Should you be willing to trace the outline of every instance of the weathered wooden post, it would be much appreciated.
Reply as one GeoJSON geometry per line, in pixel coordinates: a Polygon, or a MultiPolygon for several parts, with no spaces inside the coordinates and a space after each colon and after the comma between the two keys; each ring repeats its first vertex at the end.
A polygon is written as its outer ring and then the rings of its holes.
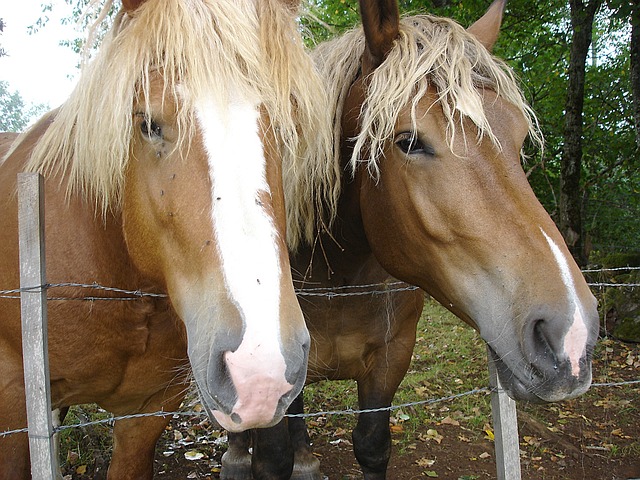
{"type": "Polygon", "coordinates": [[[19,173],[18,177],[19,217],[19,243],[23,359],[32,480],[51,480],[57,478],[59,470],[57,462],[52,423],[47,334],[46,281],[44,231],[44,193],[42,176],[34,173],[19,173]]]}
{"type": "Polygon", "coordinates": [[[491,402],[496,462],[498,480],[519,480],[521,476],[516,404],[514,400],[510,398],[502,388],[495,365],[488,351],[488,362],[490,386],[492,390],[491,397],[491,402]]]}

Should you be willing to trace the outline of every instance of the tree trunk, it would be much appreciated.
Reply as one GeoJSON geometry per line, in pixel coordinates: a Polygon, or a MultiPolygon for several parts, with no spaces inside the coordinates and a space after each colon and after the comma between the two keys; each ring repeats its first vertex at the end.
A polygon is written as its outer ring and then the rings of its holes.
{"type": "Polygon", "coordinates": [[[630,20],[631,26],[630,57],[630,74],[634,121],[635,129],[635,134],[636,148],[640,149],[640,0],[633,0],[631,3],[631,16],[630,20]]]}
{"type": "Polygon", "coordinates": [[[594,17],[603,0],[592,0],[586,3],[581,0],[570,0],[572,32],[567,94],[565,106],[564,144],[561,167],[559,211],[559,227],[578,265],[584,266],[588,261],[585,249],[585,236],[582,219],[583,205],[583,194],[581,184],[583,116],[586,60],[591,42],[594,17]]]}

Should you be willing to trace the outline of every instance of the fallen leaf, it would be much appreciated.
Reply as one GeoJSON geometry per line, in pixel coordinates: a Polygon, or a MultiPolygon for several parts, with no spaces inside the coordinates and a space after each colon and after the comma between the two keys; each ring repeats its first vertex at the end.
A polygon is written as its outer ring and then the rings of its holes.
{"type": "Polygon", "coordinates": [[[80,475],[84,475],[86,473],[87,469],[87,465],[81,465],[76,468],[76,473],[80,475]]]}
{"type": "Polygon", "coordinates": [[[70,465],[74,465],[78,462],[80,457],[78,453],[71,450],[69,450],[67,454],[67,463],[70,465]]]}
{"type": "Polygon", "coordinates": [[[418,466],[424,468],[433,466],[437,460],[433,459],[422,458],[415,461],[415,462],[418,466]]]}
{"type": "Polygon", "coordinates": [[[428,429],[426,433],[427,433],[427,438],[435,440],[439,445],[444,437],[442,435],[438,434],[437,430],[433,429],[428,429]]]}
{"type": "Polygon", "coordinates": [[[438,475],[436,471],[426,471],[425,474],[428,477],[434,478],[438,477],[438,475]]]}
{"type": "Polygon", "coordinates": [[[479,458],[483,459],[490,458],[491,455],[487,452],[483,452],[483,453],[479,455],[479,458]]]}
{"type": "Polygon", "coordinates": [[[190,450],[186,452],[185,452],[184,456],[186,460],[193,461],[202,459],[205,455],[203,453],[196,450],[190,450]]]}
{"type": "Polygon", "coordinates": [[[540,440],[535,437],[529,436],[525,436],[523,437],[526,443],[533,446],[539,447],[541,444],[540,440]]]}
{"type": "Polygon", "coordinates": [[[403,432],[403,428],[402,425],[391,425],[390,428],[391,433],[399,433],[403,432]]]}
{"type": "Polygon", "coordinates": [[[483,431],[484,431],[486,435],[485,438],[487,438],[492,441],[494,441],[495,437],[494,433],[491,427],[487,424],[485,424],[483,431]]]}
{"type": "Polygon", "coordinates": [[[459,426],[461,424],[456,420],[452,419],[451,417],[447,416],[442,421],[441,419],[440,424],[447,424],[455,426],[459,426]]]}

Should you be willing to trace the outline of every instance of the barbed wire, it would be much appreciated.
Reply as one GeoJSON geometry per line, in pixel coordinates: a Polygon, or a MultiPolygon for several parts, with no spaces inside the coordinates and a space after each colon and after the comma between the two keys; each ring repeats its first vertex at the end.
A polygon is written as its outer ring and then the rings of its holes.
{"type": "MultiPolygon", "coordinates": [[[[166,294],[144,292],[140,290],[129,290],[101,285],[97,283],[87,284],[68,282],[64,283],[50,283],[29,287],[7,290],[0,290],[0,298],[12,298],[19,299],[22,292],[40,293],[44,290],[67,287],[90,289],[113,292],[129,296],[125,297],[101,297],[97,296],[81,297],[48,297],[47,300],[83,300],[87,301],[100,300],[137,300],[143,297],[167,298],[166,294]]],[[[420,288],[403,282],[382,282],[382,283],[362,285],[312,288],[295,289],[297,296],[316,296],[339,297],[388,294],[397,292],[418,290],[420,288]],[[348,289],[361,291],[347,292],[339,292],[348,289]]]]}
{"type": "Polygon", "coordinates": [[[607,268],[593,269],[586,269],[580,270],[584,273],[608,272],[620,271],[639,270],[640,270],[640,267],[628,266],[624,267],[607,268]]]}
{"type": "MultiPolygon", "coordinates": [[[[289,418],[308,418],[324,416],[353,415],[397,410],[405,408],[450,401],[467,396],[481,393],[504,392],[503,389],[481,387],[464,392],[441,397],[422,400],[383,407],[367,409],[358,409],[348,408],[341,410],[333,410],[295,414],[284,414],[289,418]]],[[[190,410],[186,411],[161,411],[117,416],[91,421],[53,427],[53,434],[66,430],[101,425],[113,426],[115,421],[147,417],[200,417],[209,418],[205,411],[199,411],[190,410]]],[[[616,387],[640,384],[640,379],[618,382],[592,383],[591,387],[616,387]]],[[[28,427],[0,432],[0,438],[19,433],[28,433],[28,427]]]]}
{"type": "MultiPolygon", "coordinates": [[[[70,282],[63,283],[48,283],[36,286],[5,290],[0,290],[0,298],[19,299],[22,292],[29,292],[40,293],[44,290],[59,288],[74,288],[91,289],[121,294],[127,296],[109,297],[95,296],[73,297],[48,297],[47,300],[58,301],[64,300],[79,301],[131,301],[146,297],[157,298],[167,298],[167,294],[125,289],[101,285],[96,282],[89,284],[70,282]]],[[[302,288],[295,288],[296,295],[303,297],[341,297],[388,294],[397,292],[418,290],[419,287],[398,281],[396,282],[385,282],[369,284],[346,286],[302,288]],[[349,292],[343,290],[354,290],[349,292]]],[[[640,287],[640,283],[586,282],[591,287],[617,287],[636,288],[640,287]]],[[[640,267],[620,267],[616,268],[582,270],[588,273],[609,271],[640,270],[640,267]]]]}

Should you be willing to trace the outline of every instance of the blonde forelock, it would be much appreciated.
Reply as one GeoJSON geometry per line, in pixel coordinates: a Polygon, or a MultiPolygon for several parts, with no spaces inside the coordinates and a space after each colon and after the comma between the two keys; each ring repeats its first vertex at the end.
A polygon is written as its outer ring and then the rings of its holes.
{"type": "MultiPolygon", "coordinates": [[[[484,111],[482,89],[492,89],[502,98],[516,106],[524,115],[529,125],[529,133],[535,142],[542,143],[542,137],[534,114],[526,102],[510,68],[501,60],[491,55],[475,38],[453,20],[426,15],[419,15],[401,19],[400,33],[384,62],[366,79],[366,99],[361,108],[360,127],[350,162],[353,173],[360,163],[364,163],[374,178],[378,176],[378,163],[386,141],[393,138],[395,124],[402,109],[410,105],[414,132],[417,128],[416,107],[430,86],[434,86],[447,123],[447,139],[452,150],[456,134],[462,130],[462,119],[467,118],[476,126],[478,141],[485,136],[498,144],[484,111]]],[[[334,125],[334,160],[338,163],[342,109],[348,90],[359,74],[361,56],[366,46],[362,28],[357,28],[336,39],[321,45],[313,55],[329,87],[334,125]]]]}

